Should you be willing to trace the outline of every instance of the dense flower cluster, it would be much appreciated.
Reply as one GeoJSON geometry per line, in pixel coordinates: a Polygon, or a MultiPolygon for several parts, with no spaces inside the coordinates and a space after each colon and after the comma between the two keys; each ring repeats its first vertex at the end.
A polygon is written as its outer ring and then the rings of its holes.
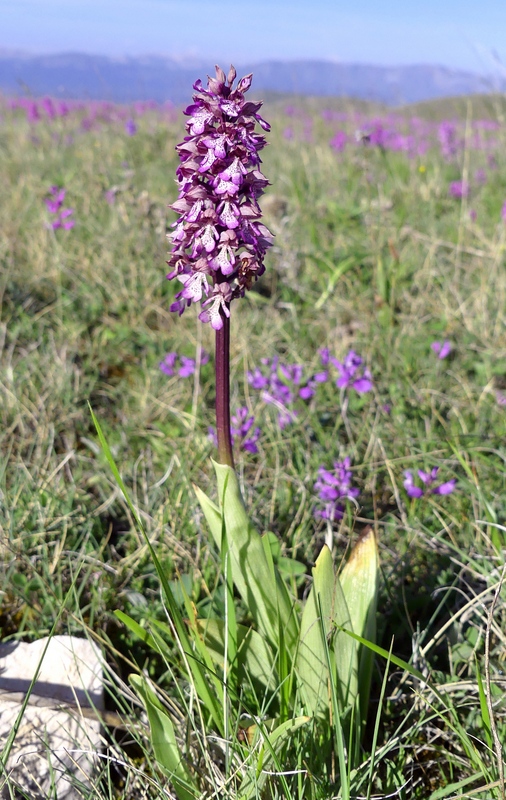
{"type": "Polygon", "coordinates": [[[314,397],[318,385],[329,381],[329,368],[334,367],[338,373],[335,386],[344,389],[351,388],[362,394],[371,391],[373,385],[371,373],[363,364],[363,359],[351,349],[342,362],[330,354],[329,348],[323,348],[319,353],[323,369],[308,376],[304,374],[304,367],[300,364],[284,364],[276,357],[272,359],[262,359],[262,368],[256,367],[254,371],[248,371],[248,381],[253,389],[260,391],[262,400],[278,410],[278,425],[282,429],[296,420],[299,412],[295,406],[298,399],[307,401],[314,397]]]}
{"type": "Polygon", "coordinates": [[[216,66],[216,78],[208,78],[208,89],[204,89],[200,80],[194,84],[193,104],[186,109],[188,136],[176,147],[181,161],[178,170],[179,198],[170,208],[181,214],[170,236],[173,246],[168,263],[172,270],[168,275],[169,279],[177,278],[183,285],[170,309],[181,313],[193,302],[203,301],[200,319],[219,331],[223,325],[223,315],[230,316],[229,306],[232,299],[243,296],[245,292],[264,271],[264,254],[272,242],[272,235],[260,221],[261,213],[258,200],[268,182],[259,169],[259,152],[266,144],[265,137],[254,132],[257,121],[264,130],[270,130],[269,125],[257,114],[262,104],[246,101],[244,96],[251,84],[251,75],[242,78],[234,90],[235,71],[232,66],[227,76],[216,66]]]}
{"type": "Polygon", "coordinates": [[[282,429],[295,420],[298,414],[293,405],[297,397],[307,401],[314,395],[316,384],[325,382],[328,378],[328,371],[323,371],[312,375],[309,379],[303,380],[304,367],[299,364],[282,364],[276,356],[272,359],[262,359],[264,371],[257,367],[253,372],[248,372],[248,381],[254,389],[261,391],[261,398],[265,403],[275,406],[278,411],[278,425],[282,429]]]}
{"type": "Polygon", "coordinates": [[[428,473],[418,469],[418,476],[423,485],[421,486],[416,485],[411,471],[407,470],[404,473],[404,480],[403,484],[409,497],[418,499],[427,494],[447,495],[454,491],[456,483],[456,479],[452,479],[444,483],[435,486],[433,485],[437,478],[439,468],[435,467],[428,473]]]}
{"type": "Polygon", "coordinates": [[[315,516],[332,521],[341,519],[345,510],[344,501],[348,499],[355,499],[359,493],[359,489],[351,485],[352,475],[350,468],[350,458],[346,457],[343,461],[334,462],[334,471],[327,470],[323,466],[318,469],[318,479],[314,485],[314,489],[318,494],[319,501],[324,507],[315,509],[315,516]]]}
{"type": "Polygon", "coordinates": [[[53,216],[51,227],[55,229],[61,228],[68,229],[74,228],[75,220],[71,218],[75,210],[69,208],[63,208],[63,204],[65,200],[66,190],[57,186],[52,186],[49,191],[49,195],[45,200],[46,207],[53,216]]]}

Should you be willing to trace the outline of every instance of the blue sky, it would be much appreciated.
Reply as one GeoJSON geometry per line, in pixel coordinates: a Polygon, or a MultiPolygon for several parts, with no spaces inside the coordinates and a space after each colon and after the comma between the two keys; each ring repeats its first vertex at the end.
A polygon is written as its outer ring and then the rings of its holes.
{"type": "Polygon", "coordinates": [[[259,61],[265,59],[323,58],[335,61],[383,64],[435,63],[478,72],[504,71],[495,59],[494,53],[506,64],[506,0],[488,0],[481,5],[472,0],[282,0],[0,0],[0,48],[45,53],[77,51],[115,56],[153,54],[227,62],[259,61]]]}

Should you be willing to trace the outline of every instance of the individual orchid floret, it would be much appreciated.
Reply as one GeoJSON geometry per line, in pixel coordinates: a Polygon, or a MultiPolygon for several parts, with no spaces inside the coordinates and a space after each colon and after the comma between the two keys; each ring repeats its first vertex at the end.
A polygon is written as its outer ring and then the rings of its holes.
{"type": "Polygon", "coordinates": [[[404,473],[404,479],[403,484],[409,497],[418,499],[428,494],[446,495],[450,494],[454,491],[456,484],[456,479],[452,479],[444,483],[435,486],[433,485],[436,480],[439,468],[435,466],[429,473],[422,470],[417,471],[418,477],[422,483],[422,486],[416,484],[411,471],[407,470],[404,473]]]}
{"type": "Polygon", "coordinates": [[[436,355],[439,359],[443,359],[447,357],[450,353],[452,349],[451,344],[448,340],[443,341],[445,342],[435,341],[431,344],[431,348],[436,355]]]}
{"type": "Polygon", "coordinates": [[[201,322],[209,323],[217,331],[222,330],[224,317],[228,319],[231,300],[242,296],[264,272],[264,256],[273,239],[268,229],[260,222],[261,212],[258,201],[268,183],[259,168],[261,161],[258,153],[267,144],[263,136],[254,131],[257,123],[265,130],[271,129],[258,113],[262,103],[246,101],[245,95],[251,84],[251,74],[242,79],[234,90],[236,74],[232,66],[227,76],[216,66],[216,78],[209,78],[206,90],[199,79],[194,85],[193,104],[186,109],[188,135],[176,148],[181,162],[178,169],[179,197],[170,207],[180,215],[171,234],[172,248],[168,262],[171,270],[167,276],[170,280],[177,278],[183,285],[170,309],[181,314],[193,303],[202,302],[201,322]]]}
{"type": "Polygon", "coordinates": [[[350,458],[346,457],[343,461],[334,461],[334,470],[328,470],[321,466],[318,470],[318,478],[313,487],[318,494],[318,498],[323,507],[315,510],[315,516],[332,521],[342,519],[344,512],[346,499],[355,499],[359,494],[359,489],[352,486],[352,473],[350,469],[350,458]]]}

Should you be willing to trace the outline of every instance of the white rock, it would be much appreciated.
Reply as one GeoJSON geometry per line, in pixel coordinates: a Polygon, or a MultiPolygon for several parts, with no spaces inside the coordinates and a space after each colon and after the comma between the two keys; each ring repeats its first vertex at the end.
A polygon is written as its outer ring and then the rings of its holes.
{"type": "Polygon", "coordinates": [[[3,749],[20,713],[22,703],[39,665],[40,671],[24,713],[8,759],[5,772],[0,778],[1,797],[10,797],[8,785],[21,789],[33,800],[56,798],[60,800],[76,800],[83,796],[73,785],[89,786],[96,753],[101,749],[100,723],[90,709],[104,710],[102,660],[99,649],[90,641],[71,636],[53,636],[41,661],[48,638],[31,643],[0,644],[0,754],[3,749]]]}

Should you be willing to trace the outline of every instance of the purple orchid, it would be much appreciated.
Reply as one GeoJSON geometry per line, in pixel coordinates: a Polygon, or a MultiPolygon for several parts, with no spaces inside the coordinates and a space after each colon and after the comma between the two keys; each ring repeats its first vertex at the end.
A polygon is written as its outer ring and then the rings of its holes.
{"type": "Polygon", "coordinates": [[[344,500],[353,499],[359,495],[359,488],[351,486],[352,474],[350,467],[350,458],[346,457],[342,462],[334,461],[334,470],[330,471],[321,466],[318,470],[318,479],[313,486],[318,495],[319,501],[323,504],[323,508],[318,508],[314,511],[314,515],[330,521],[338,520],[343,517],[345,507],[344,500]]]}
{"type": "Polygon", "coordinates": [[[271,128],[258,113],[263,103],[245,101],[245,94],[251,86],[252,74],[243,77],[234,90],[236,72],[232,65],[227,77],[220,67],[216,66],[216,78],[209,77],[206,90],[199,79],[194,85],[193,103],[184,112],[189,118],[186,124],[187,136],[176,148],[180,162],[176,173],[179,185],[179,197],[170,207],[180,215],[170,236],[172,249],[167,263],[172,270],[166,277],[170,280],[177,278],[183,286],[169,310],[181,313],[194,302],[202,302],[201,321],[210,324],[216,333],[215,364],[218,461],[233,468],[234,462],[231,434],[230,405],[230,306],[233,299],[242,297],[264,271],[264,257],[273,240],[272,233],[260,222],[261,212],[258,201],[268,183],[259,168],[261,163],[259,152],[267,143],[263,136],[255,132],[257,122],[265,131],[271,128]]]}
{"type": "Polygon", "coordinates": [[[443,341],[445,342],[435,341],[431,344],[431,348],[436,355],[439,359],[443,359],[447,357],[450,353],[452,349],[451,344],[448,340],[443,341]]]}
{"type": "Polygon", "coordinates": [[[183,285],[170,309],[181,314],[193,302],[202,302],[201,320],[219,331],[230,314],[230,304],[233,299],[244,296],[245,292],[264,271],[263,261],[267,249],[272,243],[272,235],[260,221],[261,213],[258,200],[268,182],[259,169],[260,161],[259,152],[266,144],[264,136],[255,133],[256,122],[265,130],[271,129],[258,113],[262,103],[246,101],[244,96],[251,84],[251,75],[242,78],[234,90],[236,71],[232,66],[227,76],[216,66],[216,78],[208,78],[208,87],[204,89],[200,80],[195,83],[194,103],[186,109],[188,136],[176,147],[181,162],[177,172],[179,184],[179,199],[170,207],[181,215],[170,237],[173,245],[168,263],[172,270],[167,276],[170,280],[177,278],[183,285]]]}
{"type": "Polygon", "coordinates": [[[452,479],[444,483],[434,486],[433,485],[437,477],[439,467],[434,467],[429,473],[422,470],[417,471],[418,476],[423,485],[421,486],[415,484],[411,471],[407,470],[404,473],[404,479],[403,484],[409,497],[416,499],[420,498],[427,494],[445,495],[450,494],[454,491],[456,483],[456,479],[452,479]]]}

